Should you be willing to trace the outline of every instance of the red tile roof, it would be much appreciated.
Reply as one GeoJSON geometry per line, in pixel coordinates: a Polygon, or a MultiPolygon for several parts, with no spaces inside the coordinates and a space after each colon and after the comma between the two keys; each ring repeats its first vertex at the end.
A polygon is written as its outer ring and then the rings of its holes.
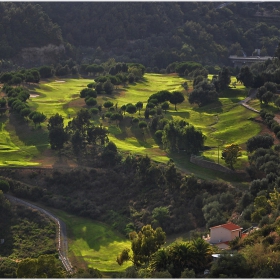
{"type": "Polygon", "coordinates": [[[225,228],[232,231],[240,229],[242,229],[241,227],[237,225],[230,222],[225,224],[224,224],[213,227],[211,227],[211,229],[221,227],[225,228]]]}

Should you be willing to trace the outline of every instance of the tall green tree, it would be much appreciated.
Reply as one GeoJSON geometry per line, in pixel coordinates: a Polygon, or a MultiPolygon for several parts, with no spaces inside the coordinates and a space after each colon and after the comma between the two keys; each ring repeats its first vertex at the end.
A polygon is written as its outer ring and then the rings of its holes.
{"type": "Polygon", "coordinates": [[[131,257],[129,254],[129,249],[124,249],[121,254],[117,257],[117,261],[120,266],[125,261],[131,260],[137,268],[141,266],[148,263],[153,253],[154,253],[165,243],[166,233],[159,227],[154,230],[151,225],[147,225],[142,227],[142,228],[137,234],[135,231],[130,233],[129,235],[131,242],[131,249],[133,254],[131,257]]]}
{"type": "Polygon", "coordinates": [[[38,123],[39,125],[46,120],[46,116],[42,113],[38,112],[34,112],[36,113],[32,116],[32,120],[35,126],[35,128],[38,123]]]}
{"type": "Polygon", "coordinates": [[[233,169],[233,165],[237,162],[237,158],[242,156],[241,149],[241,147],[239,145],[235,144],[230,144],[229,146],[228,144],[222,152],[222,159],[229,165],[231,169],[233,169]]]}
{"type": "Polygon", "coordinates": [[[237,76],[237,80],[243,83],[244,86],[247,87],[247,88],[252,86],[253,82],[253,73],[251,71],[250,67],[246,65],[247,66],[243,66],[240,71],[238,75],[237,76]]]}
{"type": "Polygon", "coordinates": [[[177,111],[176,105],[179,104],[180,104],[185,100],[184,96],[181,92],[177,91],[173,91],[171,94],[170,99],[171,100],[169,100],[171,104],[175,105],[175,110],[177,111]]]}
{"type": "Polygon", "coordinates": [[[62,116],[57,113],[54,116],[50,117],[47,128],[48,128],[49,132],[49,140],[51,147],[51,149],[57,150],[61,150],[62,149],[64,144],[66,143],[68,139],[68,135],[66,132],[64,128],[64,120],[62,116]]]}
{"type": "Polygon", "coordinates": [[[221,90],[223,90],[227,88],[228,88],[229,85],[231,81],[231,74],[228,68],[229,67],[223,67],[221,71],[219,72],[218,77],[219,85],[221,90]]]}
{"type": "Polygon", "coordinates": [[[135,105],[139,113],[140,116],[140,111],[143,107],[143,102],[140,101],[135,104],[137,105],[135,105]]]}

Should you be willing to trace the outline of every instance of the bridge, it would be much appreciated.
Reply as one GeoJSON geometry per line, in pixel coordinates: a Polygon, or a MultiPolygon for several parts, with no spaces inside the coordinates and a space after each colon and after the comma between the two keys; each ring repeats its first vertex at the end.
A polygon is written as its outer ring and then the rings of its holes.
{"type": "Polygon", "coordinates": [[[269,59],[273,59],[273,57],[269,56],[251,56],[245,57],[241,56],[241,57],[236,55],[232,55],[228,57],[232,62],[234,67],[239,67],[239,68],[243,66],[244,65],[249,65],[258,62],[264,62],[269,59]]]}

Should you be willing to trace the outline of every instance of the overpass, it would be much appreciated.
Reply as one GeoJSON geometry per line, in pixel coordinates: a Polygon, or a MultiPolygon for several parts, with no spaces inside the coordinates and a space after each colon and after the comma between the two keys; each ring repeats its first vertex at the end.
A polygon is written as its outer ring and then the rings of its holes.
{"type": "Polygon", "coordinates": [[[250,65],[257,62],[264,62],[269,59],[273,59],[273,57],[269,56],[250,56],[246,57],[234,55],[232,55],[228,57],[232,62],[233,63],[233,67],[237,67],[241,68],[244,65],[250,65]]]}

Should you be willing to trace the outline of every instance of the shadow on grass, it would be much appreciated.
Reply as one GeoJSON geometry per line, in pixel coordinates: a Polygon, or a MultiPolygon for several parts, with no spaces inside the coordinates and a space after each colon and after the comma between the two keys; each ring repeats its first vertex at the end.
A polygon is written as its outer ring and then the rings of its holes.
{"type": "Polygon", "coordinates": [[[229,88],[225,90],[221,93],[220,97],[223,98],[236,98],[237,96],[246,98],[247,96],[247,90],[245,89],[229,88]]]}
{"type": "Polygon", "coordinates": [[[202,167],[197,165],[190,162],[190,155],[184,152],[179,152],[181,153],[170,153],[169,152],[168,157],[173,160],[176,166],[181,170],[190,174],[195,174],[195,176],[201,179],[208,180],[222,180],[222,181],[238,183],[247,182],[246,176],[244,176],[244,173],[236,174],[238,173],[231,174],[218,171],[202,167]]]}
{"type": "Polygon", "coordinates": [[[216,101],[216,102],[200,107],[194,107],[193,110],[199,113],[221,113],[223,112],[222,103],[220,101],[216,101]]]}
{"type": "Polygon", "coordinates": [[[68,231],[67,232],[68,235],[73,242],[77,241],[82,240],[86,243],[89,248],[98,251],[103,247],[106,247],[115,242],[123,242],[125,239],[115,232],[115,231],[105,224],[98,222],[89,220],[89,219],[71,215],[68,218],[62,217],[58,214],[62,220],[66,223],[68,231]]]}
{"type": "Polygon", "coordinates": [[[177,108],[177,111],[172,112],[172,117],[176,116],[181,117],[188,119],[190,118],[190,112],[186,111],[179,111],[177,108]]]}
{"type": "Polygon", "coordinates": [[[269,111],[270,112],[275,113],[273,114],[279,113],[279,109],[274,106],[268,104],[260,103],[260,106],[261,110],[269,111]]]}
{"type": "Polygon", "coordinates": [[[29,146],[35,146],[40,153],[41,153],[47,149],[48,145],[48,132],[41,127],[37,126],[36,129],[33,124],[31,127],[30,123],[25,120],[23,120],[20,116],[15,114],[11,114],[9,119],[9,123],[6,128],[10,130],[10,131],[14,130],[20,141],[24,143],[24,145],[29,146]]]}
{"type": "Polygon", "coordinates": [[[0,118],[0,131],[4,130],[3,129],[4,124],[7,122],[8,118],[9,117],[5,114],[6,115],[1,115],[0,118]]]}

